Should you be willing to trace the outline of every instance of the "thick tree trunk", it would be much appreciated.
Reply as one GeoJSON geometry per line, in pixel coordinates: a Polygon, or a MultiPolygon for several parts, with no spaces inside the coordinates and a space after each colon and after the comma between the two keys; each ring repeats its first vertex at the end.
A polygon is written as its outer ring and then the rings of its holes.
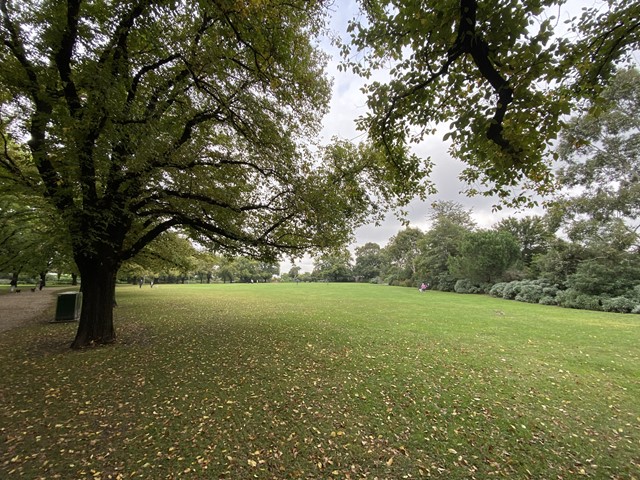
{"type": "Polygon", "coordinates": [[[113,266],[106,266],[100,262],[96,262],[96,266],[89,271],[84,267],[80,267],[80,275],[82,279],[82,311],[76,337],[71,346],[74,350],[96,345],[113,343],[116,338],[113,322],[113,313],[115,289],[115,282],[117,267],[113,266]]]}

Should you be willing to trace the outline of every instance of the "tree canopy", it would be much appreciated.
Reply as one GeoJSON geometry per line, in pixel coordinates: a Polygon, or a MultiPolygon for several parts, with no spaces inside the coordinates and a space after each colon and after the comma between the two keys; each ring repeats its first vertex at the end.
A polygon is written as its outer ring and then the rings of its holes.
{"type": "Polygon", "coordinates": [[[528,197],[519,186],[547,193],[553,185],[550,165],[545,156],[562,125],[562,119],[582,98],[594,96],[622,60],[640,43],[640,4],[624,0],[598,2],[569,19],[554,17],[565,1],[440,0],[425,2],[417,0],[390,2],[383,0],[362,0],[363,15],[349,23],[350,39],[343,46],[346,67],[367,78],[383,68],[389,79],[372,81],[365,87],[370,111],[358,120],[360,127],[397,162],[402,155],[401,147],[408,142],[417,142],[441,124],[450,126],[445,138],[451,139],[451,153],[468,164],[462,176],[471,184],[469,193],[497,194],[516,203],[527,203],[528,197]]]}
{"type": "Polygon", "coordinates": [[[326,4],[315,0],[276,0],[267,2],[99,1],[94,2],[38,0],[16,2],[1,0],[0,5],[0,59],[0,107],[3,148],[0,157],[0,177],[3,189],[40,195],[58,212],[82,279],[83,307],[75,347],[114,341],[112,309],[115,275],[121,265],[165,232],[182,231],[200,244],[221,252],[241,254],[273,261],[283,252],[302,252],[346,243],[356,226],[393,203],[405,203],[421,189],[419,172],[385,167],[387,159],[371,148],[337,145],[312,153],[312,143],[329,100],[330,84],[324,73],[325,57],[312,40],[325,23],[326,4]]]}
{"type": "Polygon", "coordinates": [[[591,111],[585,115],[573,117],[562,134],[559,149],[561,164],[558,174],[559,183],[563,188],[554,207],[562,214],[565,224],[570,224],[569,235],[587,242],[602,241],[606,238],[608,242],[627,243],[625,248],[638,247],[637,241],[640,213],[640,120],[637,115],[640,108],[640,72],[636,69],[622,70],[613,77],[610,83],[594,103],[591,111]]]}

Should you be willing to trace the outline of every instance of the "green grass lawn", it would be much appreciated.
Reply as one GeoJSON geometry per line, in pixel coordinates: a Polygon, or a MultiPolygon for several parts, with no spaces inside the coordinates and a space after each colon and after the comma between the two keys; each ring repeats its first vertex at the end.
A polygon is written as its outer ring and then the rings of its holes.
{"type": "Polygon", "coordinates": [[[384,286],[324,284],[165,285],[154,288],[120,287],[115,312],[118,344],[80,352],[68,350],[77,324],[44,324],[0,334],[0,478],[122,478],[170,479],[175,478],[370,478],[389,479],[434,477],[446,479],[493,478],[569,479],[584,478],[640,479],[640,316],[561,309],[490,298],[384,286]]]}

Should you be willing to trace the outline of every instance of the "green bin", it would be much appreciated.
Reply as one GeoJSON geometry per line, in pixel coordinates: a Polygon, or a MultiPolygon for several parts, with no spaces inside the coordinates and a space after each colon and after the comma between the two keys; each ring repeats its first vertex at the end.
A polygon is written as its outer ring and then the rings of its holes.
{"type": "Polygon", "coordinates": [[[82,304],[82,292],[64,292],[57,295],[57,299],[55,319],[56,322],[63,322],[78,321],[80,316],[82,304]]]}

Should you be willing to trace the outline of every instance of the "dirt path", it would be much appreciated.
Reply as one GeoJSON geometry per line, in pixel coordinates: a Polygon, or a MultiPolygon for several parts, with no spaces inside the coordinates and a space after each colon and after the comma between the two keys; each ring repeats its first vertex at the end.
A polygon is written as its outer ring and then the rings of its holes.
{"type": "Polygon", "coordinates": [[[33,292],[28,288],[23,288],[20,293],[12,293],[0,295],[0,333],[7,330],[39,322],[50,320],[54,320],[57,294],[63,291],[69,291],[74,290],[74,287],[48,287],[40,291],[33,292]]]}

